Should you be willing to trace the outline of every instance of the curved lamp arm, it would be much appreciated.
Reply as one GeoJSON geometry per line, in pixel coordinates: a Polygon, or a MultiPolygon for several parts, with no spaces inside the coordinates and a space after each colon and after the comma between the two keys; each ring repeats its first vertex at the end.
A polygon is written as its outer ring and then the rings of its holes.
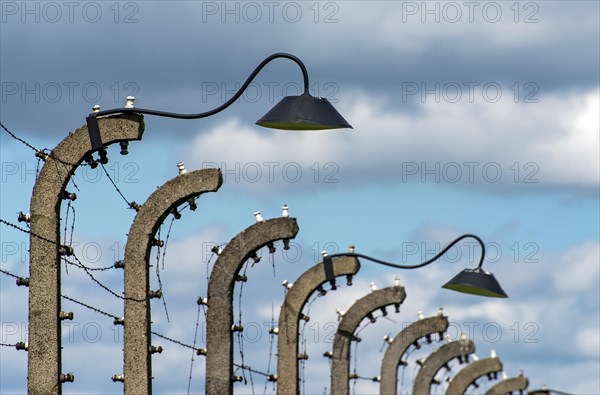
{"type": "Polygon", "coordinates": [[[478,236],[471,234],[464,234],[453,241],[432,258],[416,265],[402,265],[388,262],[358,253],[350,252],[334,254],[329,257],[324,257],[325,270],[328,274],[328,278],[331,277],[331,262],[330,258],[342,256],[359,257],[384,265],[396,268],[405,269],[416,269],[430,264],[435,261],[448,251],[452,247],[460,241],[466,238],[473,238],[478,242],[481,248],[481,256],[477,268],[473,269],[465,269],[441,287],[460,292],[482,296],[506,298],[509,297],[497,281],[492,273],[487,272],[482,269],[482,265],[485,257],[485,246],[482,240],[478,236]]]}
{"type": "Polygon", "coordinates": [[[261,62],[251,74],[237,92],[227,101],[218,107],[214,109],[205,112],[193,114],[183,114],[140,108],[120,108],[96,112],[89,115],[88,122],[91,117],[95,118],[102,116],[119,113],[139,113],[179,119],[196,119],[208,117],[218,113],[224,110],[237,100],[247,88],[253,80],[264,67],[273,60],[279,58],[284,58],[289,59],[298,64],[302,72],[304,81],[304,93],[308,93],[309,85],[308,72],[303,62],[297,57],[288,53],[276,53],[271,55],[261,62]]]}
{"type": "Polygon", "coordinates": [[[284,130],[318,130],[348,128],[353,128],[325,98],[315,98],[309,94],[309,81],[307,69],[301,60],[295,56],[287,53],[275,53],[261,62],[251,74],[240,88],[228,101],[213,109],[205,112],[193,114],[183,114],[133,107],[113,109],[91,113],[86,119],[93,152],[104,148],[100,135],[98,124],[98,117],[119,113],[129,113],[146,114],[170,118],[187,119],[197,119],[212,116],[224,110],[236,101],[242,94],[261,70],[274,59],[285,58],[294,61],[301,69],[304,81],[304,93],[299,96],[286,96],[271,110],[255,123],[258,125],[269,128],[284,130]]]}
{"type": "Polygon", "coordinates": [[[438,259],[457,243],[466,238],[473,238],[480,244],[482,252],[477,269],[481,268],[485,257],[485,245],[481,238],[472,234],[464,234],[453,241],[444,248],[437,254],[434,257],[419,264],[413,265],[404,265],[388,262],[362,254],[349,252],[345,253],[332,254],[331,257],[346,256],[351,256],[363,258],[380,264],[396,268],[405,269],[414,269],[426,266],[432,263],[438,259]]]}

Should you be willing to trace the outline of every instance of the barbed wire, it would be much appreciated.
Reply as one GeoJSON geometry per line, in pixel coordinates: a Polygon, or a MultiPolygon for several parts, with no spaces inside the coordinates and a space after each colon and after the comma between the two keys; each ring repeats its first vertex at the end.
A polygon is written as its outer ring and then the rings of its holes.
{"type": "Polygon", "coordinates": [[[406,364],[402,364],[401,370],[402,368],[401,377],[400,386],[403,387],[404,385],[405,373],[407,365],[406,364]]]}
{"type": "MultiPolygon", "coordinates": [[[[214,251],[210,257],[209,258],[206,267],[206,284],[207,296],[208,294],[208,288],[210,277],[210,265],[213,259],[216,255],[216,254],[214,251]]],[[[204,310],[205,321],[207,322],[208,321],[207,310],[206,308],[202,309],[204,310]]]]}
{"type": "Polygon", "coordinates": [[[252,395],[255,395],[254,382],[252,373],[254,372],[250,371],[249,370],[250,384],[251,382],[252,395]]]}
{"type": "MultiPolygon", "coordinates": [[[[54,162],[53,163],[56,171],[60,179],[62,176],[60,169],[58,165],[59,162],[64,165],[68,165],[72,166],[77,167],[77,164],[70,164],[58,159],[54,162]]],[[[69,175],[68,179],[73,185],[75,189],[79,192],[80,190],[74,179],[74,172],[69,175]]],[[[72,170],[68,169],[65,169],[68,175],[72,170]]]]}
{"type": "Polygon", "coordinates": [[[275,257],[275,255],[274,253],[270,253],[269,255],[269,259],[272,266],[273,277],[275,278],[276,276],[275,257]]]}
{"type": "MultiPolygon", "coordinates": [[[[66,295],[61,295],[61,297],[75,303],[87,308],[98,313],[109,317],[115,319],[117,319],[121,317],[111,314],[91,305],[75,299],[70,297],[66,295]]],[[[198,349],[195,347],[164,335],[155,331],[151,331],[151,334],[155,335],[174,344],[197,351],[198,349]]]]}
{"type": "MultiPolygon", "coordinates": [[[[36,234],[29,229],[25,229],[15,224],[0,218],[0,223],[18,230],[22,232],[54,245],[61,247],[66,247],[62,245],[44,237],[36,234]]],[[[61,257],[61,259],[74,266],[84,269],[86,272],[91,271],[102,271],[114,269],[114,265],[106,267],[98,268],[92,268],[87,266],[83,264],[79,258],[74,254],[69,255],[78,262],[77,263],[70,261],[65,257],[61,257]]],[[[92,279],[96,280],[92,275],[92,279]]],[[[115,295],[121,298],[121,296],[115,295]]]]}
{"type": "MultiPolygon", "coordinates": [[[[69,246],[73,247],[72,246],[73,238],[75,223],[76,218],[75,207],[73,206],[71,206],[72,216],[72,220],[70,233],[69,242],[69,246]]],[[[66,240],[66,235],[65,237],[65,242],[66,240]]]]}
{"type": "MultiPolygon", "coordinates": [[[[66,261],[66,262],[84,270],[85,273],[99,286],[112,295],[120,299],[125,300],[129,300],[137,302],[143,302],[150,299],[150,297],[140,298],[135,298],[122,296],[118,294],[105,285],[95,278],[91,272],[93,269],[89,268],[81,262],[77,256],[75,254],[71,255],[77,262],[77,263],[70,261],[63,257],[62,259],[66,261]]],[[[113,266],[103,268],[96,268],[96,270],[101,271],[112,269],[115,267],[113,266]]]]}
{"type": "MultiPolygon", "coordinates": [[[[238,342],[238,347],[242,364],[245,365],[244,354],[244,342],[243,331],[237,331],[236,334],[236,339],[238,342]]],[[[243,298],[242,298],[244,286],[245,282],[240,282],[240,288],[238,298],[238,325],[241,326],[242,324],[242,302],[243,298]]],[[[242,276],[246,276],[249,261],[247,260],[244,264],[242,276]]],[[[245,375],[245,371],[242,369],[242,374],[245,383],[247,383],[247,379],[245,375]]]]}
{"type": "MultiPolygon", "coordinates": [[[[188,381],[187,394],[188,395],[190,394],[191,385],[193,369],[194,359],[196,352],[192,351],[191,359],[190,364],[190,369],[188,381]]],[[[196,344],[200,318],[201,312],[201,305],[198,305],[195,330],[193,342],[193,346],[194,348],[196,344]]]]}
{"type": "Polygon", "coordinates": [[[359,380],[377,381],[378,377],[376,376],[369,377],[367,376],[361,376],[354,373],[351,379],[356,381],[359,380]]]}
{"type": "Polygon", "coordinates": [[[66,261],[66,263],[79,268],[89,271],[102,271],[113,270],[115,269],[114,265],[110,265],[105,267],[91,267],[84,265],[74,254],[73,256],[77,261],[77,263],[69,260],[66,257],[62,257],[62,260],[66,261]]]}
{"type": "Polygon", "coordinates": [[[38,157],[37,161],[36,162],[36,172],[35,177],[37,181],[37,179],[39,174],[40,166],[41,160],[42,162],[41,158],[38,157]]]}
{"type": "Polygon", "coordinates": [[[33,150],[37,152],[38,150],[32,145],[23,139],[17,136],[9,130],[0,122],[0,127],[6,131],[12,138],[20,142],[28,147],[33,150]]]}
{"type": "Polygon", "coordinates": [[[16,279],[23,278],[21,277],[16,275],[6,270],[0,268],[0,272],[8,276],[12,277],[16,279]]]}
{"type": "Polygon", "coordinates": [[[154,331],[151,331],[151,333],[163,339],[186,348],[192,349],[197,351],[198,349],[188,344],[186,344],[182,342],[171,338],[167,336],[154,331]]]}
{"type": "MultiPolygon", "coordinates": [[[[165,240],[164,245],[162,256],[162,262],[160,262],[160,256],[161,248],[159,244],[157,251],[156,270],[157,281],[159,285],[159,289],[161,292],[161,299],[162,299],[165,312],[167,320],[170,324],[170,319],[165,296],[165,292],[163,290],[163,286],[162,281],[160,276],[160,272],[159,263],[161,263],[162,268],[164,271],[164,265],[166,254],[171,232],[175,217],[172,217],[169,226],[165,240]]],[[[159,233],[158,237],[160,240],[160,234],[161,228],[159,228],[158,234],[159,233]]]]}
{"type": "Polygon", "coordinates": [[[31,235],[41,240],[45,241],[54,245],[60,246],[61,245],[56,243],[56,242],[34,233],[31,230],[22,228],[19,226],[15,224],[0,218],[0,223],[2,223],[8,226],[18,230],[24,233],[30,234],[31,235]]]}
{"type": "MultiPolygon", "coordinates": [[[[302,393],[306,394],[306,390],[305,386],[306,382],[305,377],[306,359],[301,359],[300,362],[300,375],[301,389],[301,393],[302,393]]],[[[301,353],[308,355],[307,354],[307,348],[306,343],[307,345],[306,339],[302,339],[302,349],[301,353]]]]}
{"type": "Polygon", "coordinates": [[[106,312],[100,309],[75,299],[61,293],[61,297],[72,302],[87,308],[98,313],[109,317],[115,319],[120,318],[112,314],[106,312]]]}
{"type": "MultiPolygon", "coordinates": [[[[69,200],[67,205],[64,223],[64,234],[63,239],[66,243],[67,235],[67,228],[69,216],[69,212],[71,207],[71,200],[69,200]]],[[[65,269],[67,275],[68,273],[68,267],[66,263],[65,264],[65,269]]],[[[73,229],[73,228],[72,227],[71,237],[72,239],[73,229]]],[[[69,245],[72,246],[72,244],[69,245]]]]}
{"type": "MultiPolygon", "coordinates": [[[[271,364],[272,360],[272,355],[274,340],[275,335],[276,334],[271,331],[269,331],[269,353],[267,367],[267,373],[270,373],[271,364]]],[[[271,324],[272,328],[275,324],[274,317],[274,304],[272,300],[271,305],[272,305],[271,324]]],[[[265,384],[263,392],[263,395],[266,394],[268,384],[268,380],[265,380],[265,384]]]]}
{"type": "MultiPolygon", "coordinates": [[[[358,377],[357,373],[357,365],[358,345],[359,341],[355,341],[354,344],[354,352],[352,356],[353,358],[353,365],[354,369],[353,370],[353,376],[358,377]]],[[[353,383],[352,387],[352,391],[353,395],[357,394],[356,393],[356,386],[357,380],[354,380],[353,383]]]]}
{"type": "Polygon", "coordinates": [[[270,374],[254,369],[249,366],[242,364],[241,365],[236,363],[232,364],[238,368],[238,369],[242,369],[242,371],[247,371],[265,376],[265,377],[269,377],[270,375],[270,374]]]}
{"type": "Polygon", "coordinates": [[[105,165],[101,163],[100,164],[105,174],[115,189],[121,197],[127,204],[128,208],[132,207],[131,206],[131,202],[127,199],[119,188],[114,181],[106,169],[105,165]]]}
{"type": "MultiPolygon", "coordinates": [[[[8,129],[7,127],[0,122],[0,127],[6,132],[14,139],[20,142],[37,153],[39,159],[43,160],[42,156],[47,156],[63,164],[73,166],[77,166],[77,164],[70,163],[63,160],[54,156],[51,152],[46,152],[49,150],[45,149],[40,150],[35,147],[30,143],[23,139],[19,137],[8,129]]],[[[88,165],[83,163],[79,165],[85,166],[88,165]]]]}

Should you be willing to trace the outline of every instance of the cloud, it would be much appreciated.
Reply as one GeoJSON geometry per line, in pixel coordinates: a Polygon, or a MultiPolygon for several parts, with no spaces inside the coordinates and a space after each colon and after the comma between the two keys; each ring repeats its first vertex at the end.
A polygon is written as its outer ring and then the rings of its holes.
{"type": "Polygon", "coordinates": [[[353,131],[333,131],[317,133],[281,133],[259,131],[234,119],[223,122],[210,130],[199,133],[182,156],[196,167],[204,165],[224,167],[246,189],[255,189],[274,178],[289,181],[277,184],[284,188],[299,181],[310,189],[316,185],[313,180],[315,166],[325,167],[328,163],[340,172],[336,176],[344,180],[344,187],[352,187],[357,183],[389,182],[396,183],[436,183],[491,191],[528,193],[548,190],[592,193],[597,190],[600,176],[598,147],[600,143],[598,124],[599,92],[595,90],[585,94],[557,95],[552,94],[540,96],[538,103],[523,104],[508,100],[496,102],[455,103],[427,101],[421,105],[419,114],[407,114],[382,108],[378,100],[365,94],[343,101],[340,109],[355,127],[353,131]],[[200,158],[196,152],[205,152],[200,158]]]}
{"type": "MultiPolygon", "coordinates": [[[[515,8],[511,3],[488,3],[490,17],[485,16],[484,6],[478,4],[471,20],[469,6],[459,2],[426,4],[419,2],[352,2],[311,4],[290,2],[275,5],[274,20],[269,20],[269,6],[259,2],[225,4],[220,2],[179,3],[178,7],[159,2],[125,4],[120,11],[98,2],[103,18],[95,24],[86,19],[82,7],[75,7],[74,20],[69,22],[69,7],[58,6],[62,14],[56,23],[49,23],[44,6],[26,14],[20,4],[7,2],[8,7],[16,6],[16,12],[4,15],[2,46],[2,103],[6,110],[4,122],[32,136],[58,136],[77,127],[95,103],[107,108],[121,105],[125,96],[135,94],[141,107],[187,112],[196,112],[215,104],[221,94],[204,101],[206,83],[216,84],[222,92],[243,81],[260,60],[273,52],[286,51],[299,55],[307,65],[313,82],[323,91],[324,84],[334,82],[340,91],[360,90],[395,99],[403,82],[434,83],[456,82],[501,83],[507,92],[512,86],[532,81],[544,91],[562,94],[572,90],[584,90],[597,86],[598,50],[597,26],[598,6],[593,2],[578,2],[578,8],[566,3],[526,3],[515,8]],[[283,10],[293,3],[302,9],[301,21],[291,21],[283,10]],[[257,7],[262,16],[259,21],[252,21],[249,13],[257,7]],[[155,29],[165,24],[165,14],[176,23],[165,29],[155,29]],[[493,21],[494,5],[501,8],[501,20],[493,21]],[[81,57],[90,42],[95,42],[94,50],[81,57]],[[457,6],[461,15],[458,21],[451,20],[457,6]],[[218,42],[200,38],[218,35],[218,42]],[[433,13],[426,11],[427,6],[438,8],[433,13]],[[133,14],[134,23],[123,22],[133,14]],[[527,16],[536,22],[525,23],[527,16]],[[18,43],[8,37],[20,37],[18,43]],[[217,8],[213,14],[206,7],[217,8]],[[49,47],[48,42],[61,42],[49,47]],[[35,112],[38,117],[26,117],[35,112]]],[[[257,82],[298,83],[300,79],[294,65],[277,63],[261,74],[257,82]]]]}
{"type": "Polygon", "coordinates": [[[596,242],[589,241],[566,251],[559,255],[555,261],[553,270],[550,271],[554,285],[557,291],[564,294],[576,294],[585,290],[594,291],[599,289],[600,271],[598,264],[600,260],[600,245],[596,242]]]}

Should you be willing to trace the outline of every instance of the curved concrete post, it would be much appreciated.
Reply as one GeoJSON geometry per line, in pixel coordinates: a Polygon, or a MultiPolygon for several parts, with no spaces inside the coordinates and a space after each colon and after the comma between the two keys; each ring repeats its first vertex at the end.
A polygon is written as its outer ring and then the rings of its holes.
{"type": "Polygon", "coordinates": [[[436,375],[439,370],[453,359],[474,353],[475,351],[475,344],[470,340],[466,339],[462,340],[453,341],[442,346],[427,357],[416,376],[413,386],[413,394],[418,395],[423,395],[430,394],[430,386],[436,375]]]}
{"type": "Polygon", "coordinates": [[[386,351],[382,362],[380,392],[382,394],[396,394],[398,365],[400,364],[403,354],[407,351],[408,347],[423,337],[437,333],[442,333],[446,331],[449,325],[447,316],[439,315],[441,316],[430,317],[414,322],[396,335],[386,351]]]}
{"type": "Polygon", "coordinates": [[[515,391],[520,391],[518,392],[522,394],[527,388],[529,384],[528,379],[522,375],[517,376],[503,380],[494,385],[493,387],[489,388],[485,395],[502,395],[509,394],[515,391]]]}
{"type": "Polygon", "coordinates": [[[208,287],[207,340],[206,373],[206,393],[223,395],[233,393],[233,383],[231,379],[233,372],[233,336],[232,332],[233,318],[233,296],[235,280],[245,261],[250,257],[253,252],[274,241],[294,238],[299,230],[296,219],[292,218],[278,218],[257,223],[251,226],[233,238],[223,250],[216,261],[211,274],[208,287]]]}
{"type": "MultiPolygon", "coordinates": [[[[298,352],[299,322],[302,311],[311,294],[316,291],[318,287],[328,281],[323,263],[319,263],[305,272],[295,281],[293,286],[287,293],[279,315],[278,351],[277,368],[278,381],[277,390],[278,394],[299,394],[298,375],[298,352]]],[[[335,277],[356,274],[360,268],[360,262],[354,257],[339,257],[332,259],[333,273],[335,277]]]]}
{"type": "MultiPolygon", "coordinates": [[[[31,221],[31,232],[53,242],[49,242],[30,235],[29,327],[28,366],[28,394],[59,394],[63,391],[60,379],[61,369],[61,323],[59,317],[61,302],[61,257],[59,248],[60,242],[60,212],[63,193],[72,175],[83,160],[84,156],[92,151],[87,126],[82,126],[59,143],[47,158],[34,186],[30,205],[31,221]]],[[[131,114],[108,118],[100,118],[99,122],[102,140],[106,146],[121,141],[141,140],[144,129],[143,116],[131,114]]]]}
{"type": "Polygon", "coordinates": [[[349,380],[350,350],[351,342],[354,338],[354,333],[361,321],[374,311],[390,305],[400,305],[404,300],[406,296],[404,287],[397,286],[393,286],[377,290],[372,292],[357,301],[350,307],[341,320],[334,338],[332,360],[331,383],[331,394],[349,394],[349,380]]]}
{"type": "Polygon", "coordinates": [[[446,391],[446,395],[453,395],[464,394],[469,386],[475,382],[478,378],[487,374],[500,372],[504,367],[498,358],[487,358],[475,361],[474,361],[465,367],[457,374],[452,379],[446,391]]]}
{"type": "Polygon", "coordinates": [[[150,303],[148,299],[149,285],[149,258],[155,235],[163,221],[171,212],[175,208],[184,202],[203,193],[217,191],[222,184],[222,175],[220,169],[202,169],[179,175],[161,186],[154,192],[140,208],[130,229],[125,249],[124,270],[125,307],[124,319],[124,389],[126,394],[151,394],[151,355],[149,350],[151,345],[150,310],[150,303]]]}

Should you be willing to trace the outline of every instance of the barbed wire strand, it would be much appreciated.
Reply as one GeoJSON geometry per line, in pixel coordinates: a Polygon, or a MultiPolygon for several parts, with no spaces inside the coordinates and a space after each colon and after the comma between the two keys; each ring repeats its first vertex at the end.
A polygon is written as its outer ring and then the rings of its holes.
{"type": "MultiPolygon", "coordinates": [[[[357,350],[358,346],[358,342],[354,342],[354,352],[352,358],[353,356],[353,367],[354,367],[353,371],[353,375],[357,377],[358,377],[357,373],[357,354],[358,354],[357,350]]],[[[357,394],[356,393],[356,386],[357,380],[353,380],[352,391],[353,395],[357,394]]]]}
{"type": "MultiPolygon", "coordinates": [[[[110,266],[101,268],[92,268],[87,266],[83,264],[79,258],[75,254],[71,254],[72,257],[76,262],[71,261],[64,257],[60,258],[67,263],[80,268],[84,270],[91,278],[95,282],[110,293],[119,298],[128,300],[139,301],[143,301],[147,299],[126,298],[117,294],[101,283],[89,272],[92,271],[102,271],[114,269],[114,266],[110,266]]],[[[10,222],[0,218],[0,223],[1,223],[25,233],[32,235],[32,236],[57,246],[63,246],[42,236],[38,235],[27,229],[24,229],[10,222]]]]}
{"type": "MultiPolygon", "coordinates": [[[[77,262],[77,263],[70,261],[64,256],[60,258],[69,264],[70,264],[80,268],[84,270],[89,277],[101,287],[114,296],[124,300],[143,301],[147,299],[127,298],[117,294],[94,277],[89,271],[102,271],[111,269],[115,268],[112,266],[101,268],[90,268],[83,264],[75,254],[71,255],[77,262]]],[[[8,226],[29,234],[44,241],[51,243],[51,244],[60,246],[61,245],[44,237],[37,235],[29,230],[20,227],[14,224],[0,218],[0,222],[8,226]]]]}
{"type": "Polygon", "coordinates": [[[275,278],[276,276],[275,257],[275,255],[274,253],[270,253],[269,256],[270,262],[272,266],[273,277],[275,278]]]}
{"type": "MultiPolygon", "coordinates": [[[[114,319],[117,318],[121,318],[114,315],[106,312],[100,309],[70,297],[66,295],[61,295],[62,298],[69,300],[73,302],[89,309],[103,315],[110,317],[114,319]]],[[[155,331],[151,331],[151,334],[155,335],[163,339],[183,347],[191,349],[196,351],[197,349],[195,347],[164,335],[155,331]]]]}
{"type": "Polygon", "coordinates": [[[254,382],[253,378],[252,371],[250,371],[249,374],[251,386],[252,391],[252,395],[255,395],[254,382]]]}
{"type": "MultiPolygon", "coordinates": [[[[75,164],[68,164],[65,162],[54,157],[51,157],[58,160],[52,162],[59,177],[59,178],[63,178],[62,177],[61,171],[58,165],[60,163],[64,166],[66,167],[68,165],[77,167],[77,165],[75,164]]],[[[75,189],[79,192],[80,192],[80,190],[74,178],[75,175],[74,172],[70,174],[70,177],[68,177],[68,181],[72,183],[75,189]]],[[[73,170],[65,169],[67,173],[71,172],[73,170]]],[[[47,150],[43,150],[44,152],[47,150]]]]}
{"type": "MultiPolygon", "coordinates": [[[[210,267],[211,262],[215,256],[217,254],[213,253],[209,258],[206,268],[207,274],[206,280],[207,279],[206,287],[207,291],[207,296],[208,294],[208,287],[210,275],[209,267],[210,267]]],[[[206,322],[208,321],[206,305],[203,305],[204,309],[203,310],[206,322]]]]}
{"type": "MultiPolygon", "coordinates": [[[[242,307],[243,293],[245,282],[240,282],[240,289],[238,297],[238,304],[239,302],[238,311],[238,323],[241,327],[242,323],[242,317],[243,311],[242,307]]],[[[245,365],[244,344],[244,340],[243,331],[239,331],[237,334],[240,356],[242,365],[245,365]]],[[[246,276],[248,268],[248,259],[244,266],[242,276],[246,276]]],[[[242,374],[244,378],[244,383],[247,384],[247,379],[245,375],[245,371],[242,369],[242,374]]]]}
{"type": "MultiPolygon", "coordinates": [[[[67,206],[65,215],[64,226],[64,234],[63,239],[66,243],[67,235],[67,228],[69,217],[69,213],[71,206],[72,201],[70,200],[69,199],[67,206]]],[[[68,271],[68,266],[66,262],[65,263],[65,270],[67,275],[69,274],[68,271]]]]}
{"type": "Polygon", "coordinates": [[[269,375],[270,374],[251,368],[250,366],[242,365],[235,363],[234,362],[234,366],[235,366],[243,371],[246,370],[250,372],[262,375],[268,377],[269,375]]]}
{"type": "MultiPolygon", "coordinates": [[[[129,300],[138,302],[142,302],[150,299],[148,298],[150,297],[142,298],[143,299],[122,296],[118,294],[105,285],[95,278],[91,272],[91,269],[84,265],[74,253],[72,256],[77,262],[77,263],[66,260],[63,256],[63,258],[66,262],[84,270],[85,273],[99,286],[112,295],[120,299],[125,300],[129,300]]],[[[105,268],[99,268],[95,269],[101,271],[106,270],[114,268],[112,266],[105,268]]]]}
{"type": "Polygon", "coordinates": [[[171,338],[167,336],[154,331],[151,331],[151,333],[163,339],[186,348],[192,349],[193,350],[197,350],[196,348],[190,345],[184,343],[178,340],[171,338]]]}
{"type": "MultiPolygon", "coordinates": [[[[190,370],[188,379],[187,394],[188,395],[190,394],[191,385],[193,369],[194,359],[196,352],[195,350],[192,350],[190,365],[190,370]]],[[[200,317],[201,313],[201,306],[203,305],[198,305],[196,323],[193,342],[193,346],[195,349],[196,344],[199,326],[200,317]]]]}
{"type": "MultiPolygon", "coordinates": [[[[74,206],[71,206],[72,216],[72,220],[70,233],[69,242],[69,246],[71,246],[72,248],[74,230],[75,224],[76,215],[74,206]]],[[[66,237],[65,240],[66,242],[66,237]]]]}
{"type": "MultiPolygon", "coordinates": [[[[353,370],[353,374],[358,378],[361,377],[357,375],[357,368],[358,364],[357,360],[358,352],[358,341],[354,341],[354,352],[352,356],[354,369],[353,370]]],[[[359,327],[360,328],[356,331],[355,336],[357,336],[367,327],[372,324],[370,320],[367,320],[366,323],[359,327]]],[[[358,380],[354,380],[353,383],[353,394],[356,394],[356,381],[358,380]]],[[[369,378],[370,381],[373,378],[369,378]]]]}
{"type": "MultiPolygon", "coordinates": [[[[306,382],[305,377],[305,371],[306,361],[307,360],[303,359],[300,362],[300,371],[301,389],[301,393],[302,393],[306,394],[306,390],[305,386],[306,382]]],[[[302,353],[307,354],[307,345],[306,347],[307,342],[305,338],[302,341],[302,353]]]]}
{"type": "MultiPolygon", "coordinates": [[[[313,303],[322,296],[319,292],[315,294],[311,295],[311,299],[305,307],[306,311],[306,314],[302,313],[306,316],[310,316],[310,310],[313,303]]],[[[299,339],[304,339],[302,340],[306,341],[305,333],[305,329],[308,323],[308,321],[306,320],[302,320],[302,325],[300,329],[299,339]]]]}
{"type": "Polygon", "coordinates": [[[0,272],[8,276],[12,277],[16,279],[23,278],[21,277],[16,275],[6,270],[0,268],[0,272]]]}
{"type": "Polygon", "coordinates": [[[41,158],[37,158],[36,165],[36,173],[35,175],[36,181],[39,175],[40,168],[41,158]]]}
{"type": "Polygon", "coordinates": [[[90,267],[85,265],[81,263],[76,263],[72,261],[67,260],[66,256],[61,258],[66,261],[69,264],[73,266],[81,268],[91,272],[94,271],[102,271],[113,270],[115,269],[114,265],[110,265],[105,267],[90,267]]]}
{"type": "Polygon", "coordinates": [[[364,380],[373,381],[374,377],[369,377],[365,376],[355,375],[353,378],[353,380],[364,380]]]}
{"type": "Polygon", "coordinates": [[[6,131],[12,138],[20,142],[28,147],[33,150],[37,152],[38,150],[32,145],[23,139],[17,136],[9,130],[0,122],[0,127],[6,131]]]}
{"type": "Polygon", "coordinates": [[[124,195],[110,175],[106,169],[107,168],[103,165],[105,164],[99,163],[107,177],[115,189],[121,197],[127,204],[128,208],[132,207],[130,202],[124,195]]]}
{"type": "Polygon", "coordinates": [[[56,243],[56,242],[34,233],[31,230],[22,228],[19,226],[15,224],[0,218],[0,223],[2,223],[8,226],[18,230],[24,233],[30,234],[31,235],[39,239],[47,242],[54,245],[60,246],[60,244],[56,243]]]}
{"type": "MultiPolygon", "coordinates": [[[[169,243],[172,227],[174,222],[176,218],[174,215],[171,219],[165,240],[164,245],[162,256],[161,269],[164,270],[164,267],[167,249],[169,243]]],[[[162,298],[165,311],[168,323],[170,322],[168,310],[162,283],[160,276],[160,271],[158,265],[158,260],[157,265],[156,272],[159,285],[160,289],[162,293],[162,298]]],[[[186,207],[184,206],[182,210],[186,207]]],[[[160,249],[159,252],[160,254],[160,249]]]]}
{"type": "MultiPolygon", "coordinates": [[[[275,334],[274,333],[270,333],[269,340],[269,354],[267,366],[267,373],[270,373],[270,369],[272,360],[272,354],[275,334]]],[[[275,326],[274,315],[274,303],[272,300],[271,304],[272,306],[271,323],[271,327],[275,326]]],[[[265,387],[264,385],[263,395],[266,394],[268,383],[268,377],[265,381],[265,387]]]]}
{"type": "MultiPolygon", "coordinates": [[[[70,163],[63,160],[54,156],[51,152],[47,152],[47,149],[40,150],[35,147],[31,144],[25,140],[19,137],[8,129],[7,127],[0,122],[0,127],[4,130],[14,139],[20,142],[37,153],[42,153],[65,165],[76,166],[76,164],[70,163]]],[[[80,164],[85,166],[86,164],[80,164]]]]}
{"type": "MultiPolygon", "coordinates": [[[[307,353],[307,345],[306,347],[307,341],[305,335],[305,329],[308,323],[308,320],[303,320],[302,327],[301,327],[299,339],[301,339],[303,346],[303,353],[307,353]]],[[[320,298],[324,296],[319,293],[314,293],[311,297],[311,299],[305,307],[306,311],[306,316],[310,316],[311,306],[320,298]]],[[[305,385],[305,375],[304,377],[306,360],[301,360],[300,362],[301,374],[301,378],[302,392],[306,394],[305,385]]],[[[329,359],[330,365],[330,371],[331,369],[331,359],[329,359]]],[[[328,389],[325,387],[325,391],[328,389]]]]}
{"type": "Polygon", "coordinates": [[[405,372],[406,368],[406,364],[402,364],[402,369],[400,386],[403,387],[404,385],[405,372]]]}
{"type": "MultiPolygon", "coordinates": [[[[161,247],[159,244],[157,248],[156,261],[156,270],[155,270],[159,286],[159,290],[161,293],[161,297],[163,304],[166,316],[167,322],[170,323],[169,315],[166,303],[165,295],[163,291],[163,286],[160,275],[160,267],[161,247]]],[[[162,226],[162,224],[157,233],[157,239],[161,240],[160,237],[162,226]]],[[[166,249],[166,242],[163,247],[166,249]]],[[[164,264],[164,254],[163,256],[163,266],[164,264]]],[[[170,232],[170,227],[169,230],[170,232]]]]}
{"type": "Polygon", "coordinates": [[[72,302],[87,308],[98,313],[109,317],[115,319],[120,317],[118,317],[112,314],[106,312],[100,309],[83,302],[63,294],[61,294],[61,297],[72,302]]]}
{"type": "Polygon", "coordinates": [[[167,249],[173,224],[175,220],[175,216],[171,217],[171,222],[170,222],[166,237],[165,238],[164,246],[163,250],[161,266],[161,269],[164,270],[165,257],[167,249]]]}

